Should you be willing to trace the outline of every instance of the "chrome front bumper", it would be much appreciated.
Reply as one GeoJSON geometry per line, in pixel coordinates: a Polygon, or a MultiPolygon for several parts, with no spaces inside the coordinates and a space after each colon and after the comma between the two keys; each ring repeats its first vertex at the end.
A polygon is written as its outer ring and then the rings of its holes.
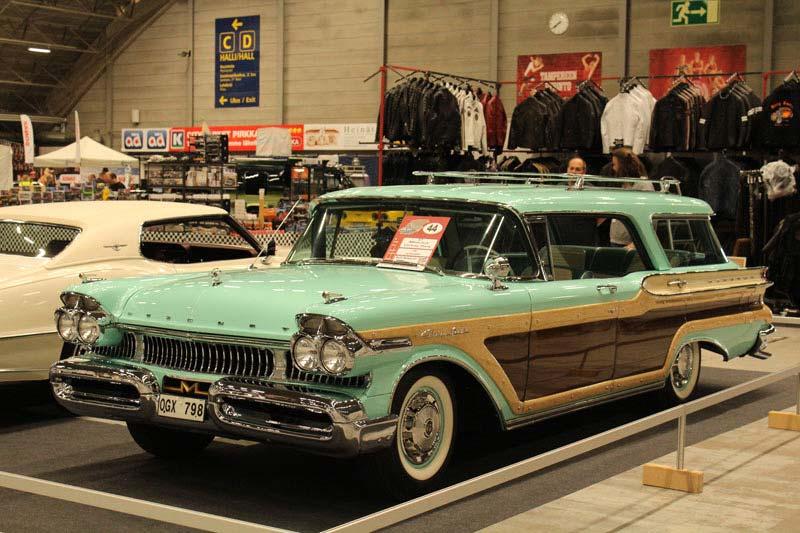
{"type": "Polygon", "coordinates": [[[156,404],[160,389],[158,379],[150,371],[132,366],[112,364],[82,357],[73,357],[54,364],[50,370],[50,382],[57,401],[68,410],[79,415],[146,423],[259,441],[297,446],[318,454],[347,457],[386,447],[392,443],[395,434],[397,419],[396,415],[369,421],[360,401],[354,398],[301,391],[304,387],[290,387],[252,379],[222,378],[210,385],[206,420],[201,423],[162,417],[156,414],[156,404]]]}

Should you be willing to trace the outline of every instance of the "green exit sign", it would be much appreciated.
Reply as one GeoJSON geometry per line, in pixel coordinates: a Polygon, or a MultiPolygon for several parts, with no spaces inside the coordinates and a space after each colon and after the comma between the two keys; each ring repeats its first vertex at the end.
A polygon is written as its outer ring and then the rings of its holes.
{"type": "Polygon", "coordinates": [[[678,26],[714,24],[719,23],[719,8],[720,0],[671,0],[671,26],[678,26]]]}

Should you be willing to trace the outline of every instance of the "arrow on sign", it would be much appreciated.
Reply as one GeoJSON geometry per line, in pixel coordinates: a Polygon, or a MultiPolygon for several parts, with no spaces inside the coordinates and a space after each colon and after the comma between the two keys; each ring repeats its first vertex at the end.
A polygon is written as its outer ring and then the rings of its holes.
{"type": "Polygon", "coordinates": [[[219,101],[220,105],[225,105],[225,104],[228,100],[224,95],[222,96],[220,96],[219,101]]]}
{"type": "Polygon", "coordinates": [[[241,28],[244,24],[236,18],[235,18],[233,22],[232,23],[232,28],[236,31],[241,28]]]}
{"type": "Polygon", "coordinates": [[[699,10],[695,10],[689,11],[689,14],[696,14],[702,16],[704,16],[706,13],[706,9],[703,7],[702,6],[699,10]]]}

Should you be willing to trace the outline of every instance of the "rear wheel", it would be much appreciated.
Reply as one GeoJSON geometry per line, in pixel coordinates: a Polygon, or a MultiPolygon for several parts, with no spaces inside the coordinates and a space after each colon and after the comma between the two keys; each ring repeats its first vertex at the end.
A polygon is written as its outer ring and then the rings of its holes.
{"type": "Polygon", "coordinates": [[[667,376],[663,394],[666,401],[673,404],[686,402],[695,394],[701,368],[701,355],[699,343],[690,343],[681,346],[675,355],[667,376]]]}
{"type": "Polygon", "coordinates": [[[203,451],[214,439],[213,435],[197,433],[152,425],[128,422],[127,427],[134,441],[145,451],[155,456],[167,459],[173,459],[193,457],[203,451]]]}
{"type": "Polygon", "coordinates": [[[452,380],[443,372],[435,371],[428,373],[421,371],[413,371],[404,377],[397,389],[392,406],[392,412],[398,415],[395,441],[390,447],[366,457],[373,477],[377,476],[387,493],[398,499],[416,496],[435,487],[439,484],[451,456],[456,434],[456,404],[452,380]]]}

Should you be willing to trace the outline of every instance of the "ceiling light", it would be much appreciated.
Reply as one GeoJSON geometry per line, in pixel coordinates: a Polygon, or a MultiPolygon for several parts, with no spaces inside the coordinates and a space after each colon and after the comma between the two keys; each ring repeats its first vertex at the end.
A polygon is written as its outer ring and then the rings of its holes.
{"type": "Polygon", "coordinates": [[[28,46],[28,51],[36,53],[48,54],[51,53],[51,50],[47,48],[29,47],[28,46]]]}

